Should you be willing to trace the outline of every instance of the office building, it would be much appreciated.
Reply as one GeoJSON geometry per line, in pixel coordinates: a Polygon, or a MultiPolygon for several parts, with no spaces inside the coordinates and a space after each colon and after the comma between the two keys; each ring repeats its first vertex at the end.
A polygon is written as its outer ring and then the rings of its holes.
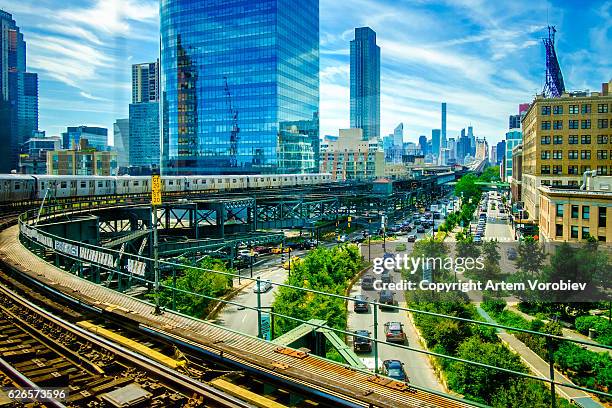
{"type": "Polygon", "coordinates": [[[53,136],[47,137],[44,131],[33,132],[33,136],[21,145],[19,157],[19,174],[46,174],[47,170],[46,161],[47,157],[46,152],[48,151],[59,150],[61,147],[61,138],[58,136],[53,136]]]}
{"type": "Polygon", "coordinates": [[[469,155],[473,157],[477,156],[476,155],[476,138],[473,133],[473,128],[472,126],[468,126],[467,137],[469,141],[469,155]]]}
{"type": "Polygon", "coordinates": [[[159,87],[159,61],[132,65],[132,102],[129,106],[129,132],[128,155],[128,166],[132,168],[140,168],[146,175],[154,168],[159,168],[161,159],[160,144],[159,87]]]}
{"type": "Polygon", "coordinates": [[[606,246],[612,245],[612,176],[599,176],[595,177],[587,176],[585,186],[580,189],[569,189],[542,185],[538,187],[539,195],[539,214],[538,223],[541,242],[578,242],[593,237],[606,246]]]}
{"type": "Polygon", "coordinates": [[[512,202],[517,204],[522,202],[522,171],[523,159],[522,144],[517,144],[512,150],[510,154],[511,158],[512,167],[511,172],[512,176],[510,182],[512,202]]]}
{"type": "Polygon", "coordinates": [[[363,130],[359,128],[340,129],[339,133],[339,137],[337,141],[330,141],[325,149],[321,151],[321,172],[331,173],[334,180],[371,179],[382,177],[385,171],[385,167],[384,152],[379,142],[378,138],[374,137],[367,140],[363,140],[363,130]]]}
{"type": "Polygon", "coordinates": [[[432,129],[432,133],[431,144],[432,148],[431,152],[434,158],[434,163],[437,163],[437,161],[440,157],[441,139],[441,130],[439,129],[432,129]]]}
{"type": "Polygon", "coordinates": [[[350,122],[351,128],[360,128],[364,130],[364,140],[368,140],[373,137],[380,137],[380,48],[376,43],[376,33],[369,27],[355,28],[355,39],[350,42],[350,122]]]}
{"type": "Polygon", "coordinates": [[[521,127],[521,115],[517,115],[519,114],[515,115],[510,115],[509,118],[509,125],[508,129],[510,130],[515,129],[520,129],[521,127]]]}
{"type": "Polygon", "coordinates": [[[491,146],[491,148],[489,158],[491,165],[495,165],[497,164],[496,161],[497,154],[496,153],[496,146],[491,146]]]}
{"type": "Polygon", "coordinates": [[[447,105],[444,101],[441,105],[441,147],[443,148],[447,148],[447,134],[446,123],[447,109],[447,105]]]}
{"type": "Polygon", "coordinates": [[[155,62],[150,63],[132,64],[132,103],[157,102],[159,101],[159,59],[155,62]]]}
{"type": "Polygon", "coordinates": [[[419,138],[418,144],[420,148],[421,152],[422,155],[426,155],[428,153],[427,148],[427,137],[424,135],[420,135],[419,138]]]}
{"type": "Polygon", "coordinates": [[[496,158],[494,163],[495,165],[499,165],[502,160],[504,160],[504,159],[506,152],[506,142],[507,141],[503,140],[499,142],[498,142],[495,147],[495,156],[496,158]]]}
{"type": "Polygon", "coordinates": [[[47,151],[47,174],[52,175],[68,175],[91,176],[113,176],[117,174],[117,153],[113,151],[100,151],[89,145],[87,139],[81,138],[78,145],[75,149],[63,150],[47,151]]]}
{"type": "Polygon", "coordinates": [[[186,3],[182,0],[168,0],[161,3],[160,12],[161,40],[160,76],[161,86],[161,170],[166,175],[213,174],[238,174],[319,172],[319,134],[318,130],[319,90],[319,0],[292,2],[286,0],[214,2],[203,1],[186,3]],[[284,168],[280,156],[291,166],[284,168]]]}
{"type": "Polygon", "coordinates": [[[0,155],[3,159],[0,163],[0,173],[8,173],[13,170],[18,171],[20,146],[38,130],[38,78],[36,73],[27,72],[26,65],[26,45],[24,38],[11,14],[0,9],[0,155]]]}
{"type": "Polygon", "coordinates": [[[539,186],[544,185],[556,187],[561,186],[578,186],[585,171],[596,170],[599,176],[609,176],[612,172],[611,146],[612,134],[612,95],[607,91],[612,85],[611,81],[603,84],[601,92],[563,93],[559,98],[548,98],[538,95],[527,112],[523,122],[523,160],[522,193],[529,219],[535,221],[539,220],[539,186]]]}
{"type": "Polygon", "coordinates": [[[81,125],[76,127],[67,127],[67,131],[62,133],[62,141],[64,149],[76,149],[79,145],[81,139],[87,139],[89,145],[97,150],[102,151],[108,150],[108,131],[106,128],[81,125]]]}
{"type": "Polygon", "coordinates": [[[117,119],[113,125],[113,140],[114,148],[117,153],[117,162],[119,168],[125,168],[129,167],[129,119],[117,119]]]}
{"type": "Polygon", "coordinates": [[[513,173],[513,160],[512,151],[517,145],[521,144],[523,139],[523,135],[521,130],[514,129],[506,133],[505,138],[505,176],[502,180],[506,182],[511,182],[513,173]]]}

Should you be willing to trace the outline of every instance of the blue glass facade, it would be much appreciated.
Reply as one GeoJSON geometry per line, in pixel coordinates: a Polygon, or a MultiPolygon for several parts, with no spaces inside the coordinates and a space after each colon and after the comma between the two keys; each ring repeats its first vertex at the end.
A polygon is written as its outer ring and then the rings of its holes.
{"type": "Polygon", "coordinates": [[[23,35],[10,14],[0,9],[0,156],[4,159],[0,163],[0,173],[7,173],[18,168],[20,146],[33,135],[34,131],[38,130],[38,78],[36,73],[26,72],[26,45],[23,35]]]}
{"type": "Polygon", "coordinates": [[[285,173],[317,172],[319,164],[319,37],[318,0],[291,1],[282,0],[161,0],[161,51],[162,173],[169,175],[209,174],[285,173]]]}
{"type": "Polygon", "coordinates": [[[160,155],[159,102],[148,102],[146,103],[134,103],[129,105],[129,166],[159,167],[160,155]]]}
{"type": "Polygon", "coordinates": [[[516,146],[522,143],[522,138],[523,138],[521,130],[512,130],[507,132],[505,136],[505,156],[506,154],[505,172],[506,182],[512,175],[512,149],[516,146]]]}
{"type": "Polygon", "coordinates": [[[369,27],[355,28],[355,39],[350,42],[350,118],[351,128],[362,128],[364,141],[374,137],[380,137],[380,47],[376,45],[376,33],[369,27]]]}
{"type": "Polygon", "coordinates": [[[108,150],[108,132],[107,128],[83,126],[79,126],[77,127],[67,127],[67,131],[62,134],[62,143],[64,149],[73,149],[78,148],[81,139],[87,139],[88,145],[100,151],[104,151],[108,150]]]}

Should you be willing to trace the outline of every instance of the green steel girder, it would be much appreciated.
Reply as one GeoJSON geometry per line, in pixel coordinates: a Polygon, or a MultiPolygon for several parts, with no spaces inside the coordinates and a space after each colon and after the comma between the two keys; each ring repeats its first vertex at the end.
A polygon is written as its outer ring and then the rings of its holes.
{"type": "Polygon", "coordinates": [[[257,201],[256,214],[258,225],[264,225],[276,222],[291,220],[296,221],[302,224],[319,220],[327,216],[331,216],[335,217],[338,211],[338,198],[317,198],[313,199],[304,197],[304,198],[289,200],[279,200],[260,199],[257,201]]]}
{"type": "Polygon", "coordinates": [[[190,240],[167,242],[159,242],[159,253],[161,257],[171,257],[195,252],[204,253],[220,252],[226,249],[236,248],[242,246],[251,246],[271,244],[278,244],[284,241],[284,234],[280,233],[253,233],[249,234],[244,234],[234,238],[230,236],[220,239],[208,239],[190,240]]]}

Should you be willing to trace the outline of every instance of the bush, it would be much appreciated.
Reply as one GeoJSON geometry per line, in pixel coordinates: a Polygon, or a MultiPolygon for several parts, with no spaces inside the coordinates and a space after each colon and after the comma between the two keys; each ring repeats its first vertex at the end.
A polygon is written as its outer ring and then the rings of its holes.
{"type": "Polygon", "coordinates": [[[595,340],[605,345],[612,346],[612,323],[600,316],[579,316],[575,321],[576,330],[585,335],[589,335],[589,329],[594,329],[596,332],[595,340]]]}
{"type": "Polygon", "coordinates": [[[492,298],[485,296],[481,305],[484,310],[491,313],[496,314],[496,315],[500,313],[504,310],[506,306],[506,302],[502,299],[492,298]]]}

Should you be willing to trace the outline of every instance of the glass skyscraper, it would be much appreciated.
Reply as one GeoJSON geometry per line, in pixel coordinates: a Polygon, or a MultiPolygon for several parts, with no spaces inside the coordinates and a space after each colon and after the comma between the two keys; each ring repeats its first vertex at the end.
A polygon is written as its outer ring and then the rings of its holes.
{"type": "Polygon", "coordinates": [[[376,45],[376,33],[369,27],[355,28],[355,39],[350,42],[350,123],[352,128],[362,128],[364,140],[368,140],[373,137],[380,137],[380,47],[376,45]]]}
{"type": "Polygon", "coordinates": [[[38,78],[36,73],[26,72],[26,45],[23,35],[10,14],[0,9],[0,156],[4,159],[0,163],[0,173],[7,173],[18,168],[20,145],[33,136],[33,132],[38,130],[38,78]]]}
{"type": "Polygon", "coordinates": [[[289,1],[282,0],[161,0],[161,51],[162,173],[168,175],[211,174],[286,173],[319,172],[319,11],[318,0],[289,1]]]}
{"type": "Polygon", "coordinates": [[[136,173],[143,172],[148,173],[151,169],[160,167],[160,132],[159,77],[159,61],[132,65],[132,102],[129,106],[129,152],[128,156],[129,166],[141,168],[136,173]]]}

